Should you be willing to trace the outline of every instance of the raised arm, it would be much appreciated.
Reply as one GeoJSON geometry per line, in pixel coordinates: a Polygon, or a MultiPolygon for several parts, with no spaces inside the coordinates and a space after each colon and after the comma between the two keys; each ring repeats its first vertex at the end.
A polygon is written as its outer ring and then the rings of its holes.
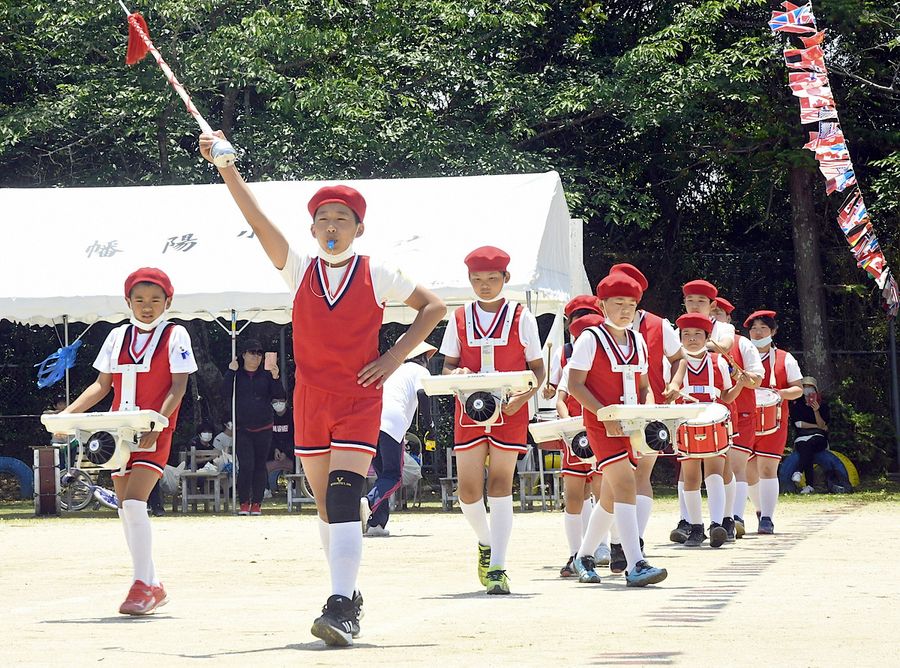
{"type": "MultiPolygon", "coordinates": [[[[283,269],[287,260],[289,246],[286,239],[278,228],[268,218],[261,209],[257,201],[235,166],[218,169],[229,191],[275,268],[279,270],[283,269]]],[[[225,138],[221,131],[216,131],[213,135],[201,134],[199,139],[200,153],[208,161],[212,163],[210,152],[215,137],[225,138]]]]}

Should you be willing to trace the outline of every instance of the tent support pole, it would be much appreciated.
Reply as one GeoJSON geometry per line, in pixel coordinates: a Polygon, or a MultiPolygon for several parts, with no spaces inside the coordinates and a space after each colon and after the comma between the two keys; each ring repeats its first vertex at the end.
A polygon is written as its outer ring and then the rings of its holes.
{"type": "Polygon", "coordinates": [[[286,393],[288,389],[286,367],[286,331],[287,325],[283,325],[280,329],[279,336],[279,351],[280,377],[283,388],[286,393]]]}
{"type": "Polygon", "coordinates": [[[897,350],[896,345],[896,318],[889,318],[889,355],[888,359],[891,369],[891,386],[892,412],[897,460],[897,466],[898,474],[900,474],[900,385],[898,385],[897,350]]]}
{"type": "MultiPolygon", "coordinates": [[[[70,398],[70,372],[69,368],[66,368],[65,373],[65,391],[66,403],[67,407],[71,403],[70,398]]],[[[68,315],[63,315],[64,335],[64,346],[68,346],[70,342],[69,339],[69,320],[68,315]]]]}
{"type": "MultiPolygon", "coordinates": [[[[236,487],[237,469],[238,465],[236,451],[237,433],[236,410],[236,374],[233,381],[231,401],[232,427],[232,515],[237,515],[239,508],[236,493],[236,487]]],[[[235,361],[236,357],[237,318],[236,315],[236,310],[232,308],[231,313],[231,359],[235,361]]]]}

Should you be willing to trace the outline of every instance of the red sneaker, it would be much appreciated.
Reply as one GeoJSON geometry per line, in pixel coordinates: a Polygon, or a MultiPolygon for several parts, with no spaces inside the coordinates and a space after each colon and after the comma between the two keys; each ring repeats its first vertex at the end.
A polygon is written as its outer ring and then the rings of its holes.
{"type": "Polygon", "coordinates": [[[250,515],[250,503],[241,503],[238,515],[242,516],[246,516],[250,515]]]}
{"type": "Polygon", "coordinates": [[[261,515],[261,504],[257,503],[253,503],[250,506],[249,514],[253,516],[257,516],[261,515]]]}
{"type": "Polygon", "coordinates": [[[145,615],[150,613],[159,605],[159,601],[154,591],[154,589],[143,582],[139,580],[134,582],[125,600],[121,605],[119,609],[120,614],[137,615],[145,615]]]}
{"type": "Polygon", "coordinates": [[[155,607],[157,608],[166,605],[169,601],[166,592],[161,582],[158,586],[151,586],[152,591],[155,598],[157,602],[155,607]]]}

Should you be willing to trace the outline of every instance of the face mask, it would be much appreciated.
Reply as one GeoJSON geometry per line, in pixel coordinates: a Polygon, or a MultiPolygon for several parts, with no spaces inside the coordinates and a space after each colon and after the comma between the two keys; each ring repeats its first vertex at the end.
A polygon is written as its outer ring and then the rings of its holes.
{"type": "Polygon", "coordinates": [[[200,440],[203,442],[209,442],[212,440],[212,436],[213,436],[211,432],[204,432],[200,434],[200,440]]]}
{"type": "Polygon", "coordinates": [[[227,421],[224,426],[226,430],[231,430],[233,425],[231,421],[227,421]]]}
{"type": "Polygon", "coordinates": [[[688,355],[698,357],[705,353],[706,349],[705,345],[704,345],[692,350],[682,346],[684,352],[688,355]]]}
{"type": "Polygon", "coordinates": [[[286,403],[284,402],[273,402],[273,408],[276,412],[281,413],[286,409],[286,403]]]}
{"type": "Polygon", "coordinates": [[[769,336],[762,339],[751,339],[751,342],[758,348],[763,348],[770,345],[772,342],[772,338],[773,337],[769,336]]]}
{"type": "Polygon", "coordinates": [[[338,264],[350,259],[354,254],[352,242],[342,253],[331,253],[327,250],[322,248],[320,245],[318,248],[318,257],[330,264],[338,264]]]}
{"type": "Polygon", "coordinates": [[[164,310],[161,315],[150,323],[145,323],[139,320],[133,315],[130,319],[130,323],[139,329],[146,332],[152,331],[154,329],[165,320],[168,310],[164,310]]]}
{"type": "Polygon", "coordinates": [[[505,299],[504,292],[502,289],[496,296],[490,299],[482,298],[476,294],[476,300],[482,303],[495,303],[505,299]]]}
{"type": "Polygon", "coordinates": [[[624,326],[620,326],[612,321],[611,319],[605,317],[604,321],[604,325],[612,329],[619,331],[626,331],[630,327],[628,325],[624,326]]]}

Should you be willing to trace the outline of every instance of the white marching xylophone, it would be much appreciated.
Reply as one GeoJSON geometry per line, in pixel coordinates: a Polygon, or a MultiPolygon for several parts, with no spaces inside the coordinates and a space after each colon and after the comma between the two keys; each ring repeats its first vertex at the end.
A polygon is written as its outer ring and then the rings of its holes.
{"type": "MultiPolygon", "coordinates": [[[[127,463],[132,451],[136,450],[142,434],[149,432],[161,431],[169,425],[169,419],[154,410],[132,410],[101,412],[49,414],[41,416],[41,422],[50,433],[62,433],[75,437],[79,444],[79,466],[83,456],[103,469],[122,469],[127,463]]],[[[155,444],[151,447],[142,450],[149,453],[155,451],[155,444]]]]}
{"type": "Polygon", "coordinates": [[[464,412],[476,425],[462,425],[483,427],[488,433],[492,426],[502,422],[501,407],[510,395],[527,391],[537,386],[537,379],[531,370],[522,371],[467,374],[452,374],[422,378],[422,387],[429,396],[442,395],[455,395],[459,400],[464,412]]]}

